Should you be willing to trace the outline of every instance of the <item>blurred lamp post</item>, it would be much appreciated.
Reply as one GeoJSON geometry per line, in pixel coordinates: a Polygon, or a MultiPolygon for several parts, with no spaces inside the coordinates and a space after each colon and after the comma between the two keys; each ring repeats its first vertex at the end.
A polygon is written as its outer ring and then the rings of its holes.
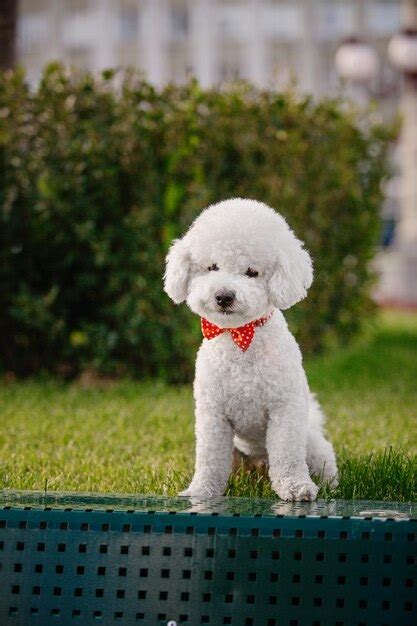
{"type": "Polygon", "coordinates": [[[402,15],[402,31],[393,37],[389,43],[388,52],[392,65],[400,71],[403,77],[403,88],[401,100],[402,125],[400,149],[401,153],[401,217],[395,241],[398,252],[399,266],[398,270],[401,274],[403,287],[399,291],[399,299],[414,305],[417,305],[417,0],[403,0],[401,9],[402,15]]]}
{"type": "Polygon", "coordinates": [[[352,90],[352,95],[355,100],[363,103],[367,101],[369,96],[369,88],[378,71],[379,65],[378,55],[372,47],[355,37],[350,37],[341,44],[336,53],[335,60],[336,69],[340,77],[346,81],[348,85],[352,90]]]}
{"type": "Polygon", "coordinates": [[[367,44],[355,37],[351,37],[343,42],[338,49],[335,58],[335,62],[336,68],[339,74],[343,79],[357,83],[369,83],[375,76],[378,70],[379,62],[376,52],[367,44]]]}
{"type": "MultiPolygon", "coordinates": [[[[401,101],[401,108],[403,119],[400,150],[401,154],[401,216],[395,237],[393,250],[383,264],[386,288],[382,288],[383,296],[403,304],[417,304],[417,0],[402,0],[401,8],[402,20],[402,30],[390,40],[388,48],[389,59],[394,67],[402,73],[404,86],[401,101]]],[[[353,96],[362,103],[371,92],[371,82],[378,72],[379,60],[376,52],[370,46],[356,38],[352,37],[341,44],[335,56],[335,65],[339,76],[347,82],[353,90],[353,96]]]]}
{"type": "Polygon", "coordinates": [[[388,49],[390,61],[403,75],[403,89],[401,101],[401,111],[403,118],[403,124],[401,136],[402,190],[401,198],[402,202],[402,210],[401,221],[399,226],[397,243],[402,247],[417,246],[417,3],[413,3],[415,7],[414,27],[409,23],[402,31],[391,39],[388,49]]]}

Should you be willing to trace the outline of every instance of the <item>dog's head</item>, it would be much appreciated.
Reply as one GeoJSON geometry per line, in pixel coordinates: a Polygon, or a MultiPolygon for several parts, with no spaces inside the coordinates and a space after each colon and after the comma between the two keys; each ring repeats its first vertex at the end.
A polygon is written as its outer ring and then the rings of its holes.
{"type": "Polygon", "coordinates": [[[175,303],[180,303],[185,300],[192,311],[221,327],[237,327],[263,316],[274,308],[287,309],[305,297],[313,276],[311,258],[282,216],[266,205],[258,201],[242,199],[230,199],[211,206],[204,210],[194,222],[184,237],[173,242],[167,256],[164,283],[165,290],[175,303]]]}

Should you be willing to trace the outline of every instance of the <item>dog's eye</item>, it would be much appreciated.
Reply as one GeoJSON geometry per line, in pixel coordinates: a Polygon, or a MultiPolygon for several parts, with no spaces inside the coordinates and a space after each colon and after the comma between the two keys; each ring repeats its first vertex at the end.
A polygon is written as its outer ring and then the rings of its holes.
{"type": "Polygon", "coordinates": [[[246,276],[251,277],[257,277],[259,273],[257,272],[259,271],[253,270],[253,269],[249,267],[246,272],[246,276]]]}
{"type": "Polygon", "coordinates": [[[219,268],[218,267],[216,263],[213,263],[212,265],[208,267],[208,271],[218,271],[219,268]]]}

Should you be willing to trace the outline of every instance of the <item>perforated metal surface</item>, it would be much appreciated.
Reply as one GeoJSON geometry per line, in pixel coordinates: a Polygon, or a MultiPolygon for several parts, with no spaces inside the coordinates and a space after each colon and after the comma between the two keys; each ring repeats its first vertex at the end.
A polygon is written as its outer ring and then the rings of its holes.
{"type": "Polygon", "coordinates": [[[417,626],[417,506],[369,502],[323,502],[295,505],[271,501],[220,498],[206,502],[166,498],[4,493],[0,497],[0,626],[64,624],[85,626],[103,624],[166,625],[169,621],[196,626],[200,624],[249,626],[417,626]]]}

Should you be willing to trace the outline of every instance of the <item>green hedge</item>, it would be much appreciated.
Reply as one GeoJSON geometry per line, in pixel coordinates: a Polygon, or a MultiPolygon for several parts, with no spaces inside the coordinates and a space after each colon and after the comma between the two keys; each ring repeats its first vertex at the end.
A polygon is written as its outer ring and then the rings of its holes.
{"type": "Polygon", "coordinates": [[[368,266],[378,239],[381,179],[386,175],[386,153],[392,131],[379,124],[364,124],[335,100],[317,102],[288,93],[261,93],[242,83],[224,91],[202,91],[196,82],[158,91],[133,73],[115,79],[111,71],[98,78],[52,65],[47,68],[37,89],[29,89],[21,72],[0,76],[0,290],[0,356],[2,369],[24,374],[47,370],[73,375],[88,366],[104,372],[130,372],[140,376],[158,375],[172,381],[187,380],[192,374],[195,347],[199,341],[198,321],[184,307],[176,308],[162,291],[163,258],[172,238],[182,233],[205,205],[232,196],[254,197],[270,204],[285,215],[315,260],[315,282],[307,300],[288,313],[293,328],[306,351],[349,339],[372,309],[369,293],[372,279],[368,266]]]}

